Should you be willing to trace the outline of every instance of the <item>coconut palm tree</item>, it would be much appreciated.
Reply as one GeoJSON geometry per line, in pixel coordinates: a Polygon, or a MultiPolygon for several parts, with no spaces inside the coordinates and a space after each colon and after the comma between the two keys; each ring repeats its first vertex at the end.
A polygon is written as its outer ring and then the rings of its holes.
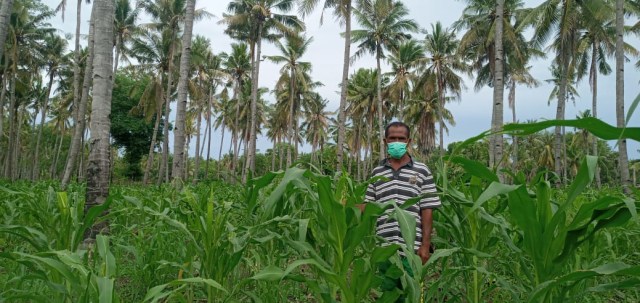
{"type": "MultiPolygon", "coordinates": [[[[186,13],[186,0],[142,0],[139,4],[145,12],[151,16],[152,22],[141,25],[144,28],[160,32],[169,42],[168,63],[166,71],[167,78],[166,80],[165,99],[164,103],[165,109],[165,115],[164,124],[169,125],[170,102],[174,93],[173,83],[174,71],[174,59],[177,55],[179,46],[177,42],[180,35],[180,26],[184,24],[186,13]]],[[[169,180],[168,159],[168,154],[169,150],[168,145],[168,128],[164,127],[163,153],[159,173],[158,183],[169,180]]],[[[194,9],[193,17],[195,21],[211,16],[205,9],[194,9]]]]}
{"type": "MultiPolygon", "coordinates": [[[[555,62],[558,67],[559,80],[558,91],[558,103],[556,113],[556,119],[563,120],[565,116],[566,99],[568,82],[571,75],[575,75],[575,59],[577,51],[579,32],[583,27],[583,21],[590,16],[586,12],[598,12],[605,15],[611,8],[608,1],[581,1],[559,0],[546,0],[527,14],[523,22],[525,26],[530,24],[535,28],[532,40],[536,48],[540,48],[551,37],[555,37],[550,47],[556,53],[555,62]]],[[[555,131],[554,161],[556,174],[562,176],[563,170],[561,158],[563,154],[563,148],[562,127],[556,126],[555,131]]],[[[564,179],[559,178],[557,185],[564,179]]]]}
{"type": "MultiPolygon", "coordinates": [[[[353,0],[324,0],[323,10],[332,8],[335,16],[345,25],[344,40],[344,46],[343,65],[341,82],[340,101],[338,112],[338,117],[337,126],[338,124],[336,159],[336,171],[341,171],[343,164],[343,145],[345,144],[347,93],[347,87],[351,54],[351,20],[353,5],[353,0]]],[[[299,0],[299,11],[303,18],[311,13],[316,7],[320,1],[318,0],[299,0]]],[[[323,18],[319,21],[322,25],[323,18]]]]}
{"type": "MultiPolygon", "coordinates": [[[[621,128],[625,126],[624,90],[624,62],[625,58],[624,51],[624,0],[616,0],[615,12],[616,28],[616,45],[615,49],[616,65],[616,125],[621,128]]],[[[627,195],[631,193],[630,187],[629,164],[627,150],[627,144],[626,139],[619,139],[618,142],[619,161],[620,178],[623,189],[627,195]]]]}
{"type": "MultiPolygon", "coordinates": [[[[289,122],[288,120],[289,129],[288,134],[289,144],[293,144],[295,131],[297,127],[292,127],[298,125],[298,121],[294,118],[298,116],[297,112],[300,106],[296,106],[295,98],[302,92],[308,89],[307,77],[304,75],[311,70],[311,62],[299,61],[305,53],[313,39],[307,38],[303,35],[299,36],[292,36],[285,37],[286,44],[276,40],[276,46],[282,55],[270,56],[265,57],[269,60],[277,64],[283,64],[280,71],[283,76],[288,74],[289,98],[288,104],[289,122]]],[[[287,166],[291,166],[291,154],[288,152],[287,161],[287,166]]],[[[280,82],[287,79],[281,78],[280,82]]]]}
{"type": "MultiPolygon", "coordinates": [[[[365,147],[365,157],[371,162],[374,158],[374,148],[377,147],[376,142],[380,135],[376,133],[375,127],[380,122],[378,114],[380,112],[389,113],[389,106],[386,106],[381,109],[377,100],[378,88],[378,78],[377,71],[372,69],[366,69],[360,68],[350,78],[348,85],[348,102],[347,113],[352,117],[352,121],[356,119],[365,121],[364,125],[360,128],[361,124],[353,121],[354,131],[352,135],[356,137],[353,143],[352,153],[356,153],[355,156],[359,163],[359,157],[360,147],[365,147]],[[360,134],[364,134],[362,143],[360,140],[360,134]]],[[[387,77],[382,77],[382,85],[386,86],[389,81],[387,77]]],[[[385,98],[389,97],[386,88],[383,92],[385,98]]],[[[381,131],[384,137],[384,125],[381,131]]],[[[377,156],[381,158],[384,157],[384,150],[382,155],[377,156]]],[[[367,171],[366,164],[362,171],[367,171]]]]}
{"type": "MultiPolygon", "coordinates": [[[[587,11],[587,13],[592,16],[585,21],[585,30],[580,36],[578,48],[578,55],[577,80],[579,81],[588,74],[590,87],[592,92],[592,101],[591,116],[597,118],[598,110],[597,104],[598,88],[598,74],[607,75],[611,73],[611,68],[607,61],[607,57],[612,56],[615,52],[615,23],[611,15],[607,16],[593,12],[587,11]]],[[[597,140],[593,140],[592,149],[592,155],[598,156],[597,140]]],[[[598,188],[602,185],[598,167],[595,177],[596,177],[596,185],[598,188]]]]}
{"type": "Polygon", "coordinates": [[[247,167],[253,173],[255,169],[256,132],[259,73],[262,39],[272,40],[279,34],[291,35],[296,32],[304,30],[304,23],[295,16],[285,14],[293,8],[294,0],[237,0],[231,2],[228,7],[228,11],[233,13],[229,15],[225,14],[222,22],[228,25],[227,32],[237,37],[241,35],[249,38],[252,52],[252,78],[250,127],[249,132],[247,167]],[[253,51],[255,42],[255,52],[253,51]]]}
{"type": "Polygon", "coordinates": [[[237,163],[239,149],[238,148],[238,144],[240,129],[239,121],[240,111],[245,103],[241,90],[250,79],[249,72],[251,68],[251,60],[248,51],[248,46],[243,43],[239,44],[231,44],[232,50],[223,63],[224,69],[230,74],[233,81],[233,92],[231,101],[235,108],[235,115],[229,120],[234,122],[230,124],[225,123],[232,133],[233,159],[231,163],[231,171],[235,171],[237,163]]]}
{"type": "MultiPolygon", "coordinates": [[[[507,72],[507,88],[509,89],[508,98],[508,105],[512,112],[512,122],[517,124],[516,113],[516,89],[517,85],[524,85],[530,88],[539,86],[540,82],[532,76],[530,72],[531,66],[522,65],[519,67],[514,67],[514,69],[507,72]]],[[[516,168],[518,160],[518,140],[517,136],[512,136],[512,158],[514,170],[516,168]]]]}
{"type": "Polygon", "coordinates": [[[414,84],[414,88],[410,99],[408,99],[404,114],[406,122],[414,125],[415,135],[415,144],[418,148],[416,151],[425,156],[432,152],[436,146],[436,122],[445,121],[441,126],[440,132],[448,131],[446,124],[455,125],[455,122],[451,113],[445,108],[440,105],[440,100],[438,87],[437,74],[432,72],[428,72],[421,76],[418,81],[414,84]]]}
{"type": "Polygon", "coordinates": [[[397,48],[393,49],[388,59],[393,71],[389,75],[393,77],[389,86],[389,93],[395,104],[395,108],[392,115],[397,116],[400,121],[404,121],[403,111],[404,112],[405,101],[411,99],[411,84],[417,80],[416,72],[418,68],[424,65],[426,59],[422,45],[417,40],[409,40],[400,44],[397,48]]]}
{"type": "MultiPolygon", "coordinates": [[[[431,26],[431,32],[426,33],[425,44],[425,48],[427,60],[426,67],[423,77],[430,77],[435,74],[440,111],[441,114],[445,112],[444,104],[447,99],[447,92],[452,93],[455,99],[459,99],[461,91],[464,87],[464,83],[458,73],[469,69],[457,54],[457,49],[459,42],[456,38],[455,32],[445,28],[439,22],[431,26]]],[[[439,124],[439,144],[440,152],[444,152],[444,145],[443,141],[445,128],[445,117],[440,115],[439,124]]],[[[420,82],[426,83],[428,79],[419,79],[420,82]]]]}
{"type": "Polygon", "coordinates": [[[130,0],[116,0],[115,23],[115,48],[114,67],[113,74],[115,75],[119,65],[119,63],[122,59],[127,57],[129,51],[126,46],[128,41],[132,39],[134,32],[138,30],[137,25],[138,27],[137,21],[140,11],[140,7],[136,5],[133,9],[131,6],[130,0]]]}
{"type": "MultiPolygon", "coordinates": [[[[73,107],[74,131],[70,151],[68,155],[62,180],[63,189],[69,182],[77,161],[77,156],[80,151],[81,143],[84,139],[85,125],[85,114],[81,112],[81,109],[86,109],[87,104],[81,104],[83,93],[88,96],[88,90],[91,83],[89,80],[85,81],[83,80],[82,71],[80,64],[82,60],[80,43],[81,21],[82,4],[83,0],[77,0],[76,11],[76,19],[75,38],[73,80],[73,107]]],[[[63,20],[67,0],[62,0],[55,11],[61,11],[63,20]]],[[[92,64],[88,64],[89,68],[85,64],[85,71],[92,68],[92,64]]],[[[84,2],[88,4],[92,2],[89,0],[85,0],[84,2]]],[[[90,19],[93,20],[93,9],[90,19]]],[[[91,27],[88,34],[91,35],[91,27]]],[[[91,51],[88,56],[92,56],[91,51]]]]}
{"type": "Polygon", "coordinates": [[[289,116],[286,109],[281,109],[281,107],[286,107],[286,103],[282,102],[277,104],[274,106],[269,106],[267,110],[267,137],[273,142],[271,170],[275,171],[275,166],[276,153],[280,159],[279,163],[278,170],[282,169],[284,154],[282,150],[283,142],[283,138],[289,137],[288,126],[289,116]]]}
{"type": "Polygon", "coordinates": [[[43,99],[43,103],[40,109],[40,115],[41,119],[36,141],[35,154],[33,161],[33,165],[32,180],[38,180],[40,175],[39,158],[40,144],[42,135],[42,131],[48,112],[49,100],[51,93],[55,76],[57,75],[58,70],[63,63],[64,56],[62,55],[66,52],[67,43],[65,39],[59,36],[52,34],[48,34],[45,38],[43,52],[47,71],[48,81],[47,89],[43,99]]]}
{"type": "MultiPolygon", "coordinates": [[[[409,33],[416,32],[418,28],[417,24],[414,20],[405,18],[410,13],[402,2],[390,0],[362,0],[359,4],[354,14],[359,23],[364,29],[352,31],[352,42],[358,44],[358,49],[354,55],[354,58],[358,58],[367,53],[373,54],[376,59],[378,89],[377,94],[378,110],[383,108],[381,76],[381,60],[385,58],[385,49],[390,49],[397,46],[398,42],[410,38],[409,33]]],[[[384,158],[384,129],[386,121],[382,111],[378,111],[379,140],[379,156],[384,158]]]]}
{"type": "Polygon", "coordinates": [[[182,49],[180,61],[180,66],[178,86],[178,101],[176,115],[176,121],[174,131],[174,157],[172,171],[173,178],[181,180],[185,170],[183,161],[185,152],[186,113],[187,105],[188,84],[191,51],[192,33],[193,29],[195,6],[195,0],[187,0],[184,24],[184,30],[182,38],[182,49]]]}
{"type": "MultiPolygon", "coordinates": [[[[109,193],[110,143],[110,120],[112,83],[111,79],[113,70],[113,47],[115,4],[110,0],[96,0],[94,4],[95,8],[94,23],[95,51],[93,65],[93,97],[91,115],[91,145],[87,170],[87,187],[85,213],[93,206],[105,203],[109,193]]],[[[92,227],[86,238],[95,239],[95,234],[108,231],[108,226],[106,222],[92,227]]]]}
{"type": "Polygon", "coordinates": [[[4,51],[4,46],[7,34],[10,21],[10,17],[13,6],[13,0],[4,0],[0,5],[0,59],[3,55],[4,51]]]}
{"type": "MultiPolygon", "coordinates": [[[[144,89],[139,104],[132,110],[142,112],[144,117],[149,121],[155,119],[153,133],[146,165],[143,180],[143,184],[147,184],[150,177],[150,173],[154,157],[154,151],[157,143],[159,126],[162,120],[163,106],[166,99],[165,84],[165,76],[168,72],[170,63],[173,59],[171,55],[171,47],[172,41],[168,32],[158,33],[154,31],[141,31],[140,34],[135,36],[132,41],[131,50],[134,57],[140,63],[138,67],[143,72],[153,75],[152,79],[144,89]]],[[[167,128],[166,119],[162,129],[167,128]]],[[[164,140],[164,133],[160,136],[164,140]]],[[[160,175],[158,179],[162,179],[160,175]]]]}
{"type": "MultiPolygon", "coordinates": [[[[213,81],[208,73],[209,70],[205,67],[207,58],[212,55],[210,48],[210,41],[202,36],[197,35],[193,40],[190,52],[190,71],[187,86],[189,98],[189,106],[188,111],[192,111],[192,118],[195,122],[195,127],[191,126],[192,128],[189,134],[191,137],[195,135],[196,139],[195,157],[194,164],[194,176],[192,180],[195,185],[199,177],[200,160],[202,155],[200,147],[205,145],[201,143],[201,130],[203,115],[207,115],[206,111],[212,97],[211,93],[213,81]]],[[[184,159],[186,159],[184,163],[185,181],[188,174],[187,166],[188,162],[188,144],[186,144],[184,159]]],[[[205,139],[208,132],[208,128],[205,128],[205,139]]],[[[186,142],[190,142],[189,138],[187,138],[186,142]]]]}
{"type": "MultiPolygon", "coordinates": [[[[507,0],[498,2],[478,0],[467,0],[468,4],[459,20],[454,23],[453,28],[457,30],[466,30],[460,41],[460,45],[458,49],[459,54],[471,62],[476,75],[475,89],[478,90],[487,85],[493,88],[494,94],[492,117],[492,130],[497,131],[502,127],[504,119],[503,114],[504,85],[509,83],[508,79],[510,71],[526,66],[526,60],[531,51],[524,37],[523,32],[519,25],[518,17],[527,12],[523,7],[523,0],[507,0]],[[499,73],[503,77],[495,77],[499,73]]],[[[503,153],[503,137],[497,134],[490,137],[489,151],[490,159],[490,165],[499,164],[503,153]]]]}
{"type": "Polygon", "coordinates": [[[327,130],[330,122],[329,117],[335,113],[325,110],[329,100],[323,99],[318,93],[312,93],[309,102],[305,102],[305,118],[301,128],[304,129],[306,137],[306,141],[311,143],[312,151],[311,149],[312,156],[311,154],[312,163],[318,164],[318,158],[316,152],[319,147],[321,151],[328,138],[327,130]]]}
{"type": "Polygon", "coordinates": [[[55,30],[45,21],[54,15],[54,12],[34,1],[23,1],[15,3],[12,9],[8,27],[5,47],[9,51],[4,56],[7,66],[4,76],[9,83],[9,128],[7,150],[4,159],[4,176],[15,180],[18,176],[18,156],[20,131],[19,116],[21,110],[26,110],[27,100],[35,100],[35,98],[16,98],[16,89],[23,90],[21,94],[29,93],[27,88],[34,82],[35,75],[32,70],[37,68],[37,61],[41,54],[38,50],[42,50],[41,46],[46,36],[52,34],[55,30]],[[20,79],[22,73],[29,77],[20,79]]]}

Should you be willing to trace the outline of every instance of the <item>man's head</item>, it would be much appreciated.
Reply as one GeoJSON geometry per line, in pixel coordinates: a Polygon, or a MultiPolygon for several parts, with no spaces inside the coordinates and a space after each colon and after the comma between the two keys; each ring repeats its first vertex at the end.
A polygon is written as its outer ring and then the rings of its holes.
{"type": "Polygon", "coordinates": [[[402,122],[396,121],[387,125],[385,129],[385,143],[400,141],[402,142],[409,143],[410,139],[410,127],[406,124],[402,122]]]}
{"type": "Polygon", "coordinates": [[[386,127],[385,132],[385,136],[384,141],[387,146],[387,152],[391,158],[399,159],[403,157],[406,153],[406,147],[411,143],[410,134],[410,130],[409,126],[404,123],[400,122],[392,122],[386,127]]]}

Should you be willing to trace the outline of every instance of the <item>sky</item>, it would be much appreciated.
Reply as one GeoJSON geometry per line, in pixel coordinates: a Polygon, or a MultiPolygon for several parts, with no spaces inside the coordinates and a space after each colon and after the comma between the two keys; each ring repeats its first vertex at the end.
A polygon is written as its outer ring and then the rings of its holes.
{"type": "MultiPolygon", "coordinates": [[[[342,70],[344,40],[339,36],[344,30],[333,16],[331,11],[324,12],[322,26],[320,22],[322,12],[319,8],[305,19],[308,38],[313,36],[313,41],[302,60],[313,63],[312,78],[325,84],[316,90],[329,101],[328,110],[335,111],[339,105],[339,86],[342,70]]],[[[449,143],[466,139],[490,128],[491,123],[493,92],[491,88],[484,88],[478,91],[473,90],[473,79],[464,76],[466,88],[462,93],[459,101],[447,104],[447,108],[451,111],[456,122],[456,126],[449,126],[449,132],[444,139],[445,146],[449,143]]],[[[549,57],[532,62],[531,74],[542,83],[536,88],[518,87],[516,94],[516,113],[518,121],[551,119],[555,118],[556,102],[548,100],[553,87],[543,80],[552,78],[549,68],[553,57],[549,50],[549,57]]],[[[430,29],[432,24],[439,22],[448,27],[461,16],[466,1],[456,0],[403,0],[410,12],[408,17],[414,19],[422,29],[430,29]]],[[[224,34],[224,25],[218,24],[226,10],[228,1],[218,0],[198,0],[195,8],[203,8],[214,15],[211,19],[201,20],[194,25],[194,35],[201,35],[209,39],[214,53],[229,52],[231,43],[236,42],[224,34]]],[[[606,76],[600,75],[598,81],[598,117],[611,125],[616,125],[615,112],[615,73],[606,76]]],[[[632,102],[640,93],[640,72],[634,65],[635,59],[625,65],[625,110],[628,110],[632,102]]],[[[591,91],[586,80],[577,86],[579,96],[566,105],[566,119],[575,118],[580,112],[591,108],[591,91]]],[[[59,15],[50,20],[51,24],[62,32],[73,36],[75,32],[75,2],[68,0],[64,22],[59,15]]],[[[263,87],[273,88],[279,76],[280,66],[265,60],[260,66],[259,85],[263,87]]],[[[350,74],[359,68],[375,68],[376,64],[373,56],[363,56],[351,65],[350,74]]],[[[628,153],[630,159],[640,159],[640,143],[628,140],[628,153]]],[[[90,7],[83,1],[82,23],[81,36],[86,37],[90,7]]],[[[258,137],[257,148],[262,153],[273,146],[266,137],[258,137]]],[[[262,55],[275,55],[279,54],[274,45],[267,43],[263,43],[262,55]]],[[[629,126],[640,127],[640,113],[636,112],[629,122],[629,126]]],[[[640,49],[640,39],[636,36],[628,36],[625,41],[640,49]]],[[[542,0],[524,0],[525,7],[534,7],[543,2],[542,0]]],[[[504,122],[511,122],[511,110],[505,105],[504,122]]],[[[56,7],[61,0],[42,0],[51,7],[56,7]]],[[[220,147],[220,140],[212,140],[212,150],[217,151],[220,147]]],[[[229,149],[229,134],[227,134],[223,146],[223,152],[229,149]]],[[[264,98],[273,104],[274,96],[270,94],[264,98]]],[[[192,143],[190,154],[195,155],[195,143],[192,143]]],[[[390,71],[389,66],[385,64],[382,66],[383,72],[390,71]]],[[[302,146],[302,151],[310,151],[310,145],[302,146]]],[[[361,28],[354,19],[353,29],[361,28]]],[[[419,40],[424,38],[423,34],[415,34],[419,40]]],[[[613,57],[609,63],[613,68],[615,64],[613,57]]],[[[214,132],[212,136],[220,136],[221,132],[214,132]]],[[[141,22],[145,22],[149,17],[143,16],[141,22]]],[[[352,55],[356,45],[352,45],[352,55]]],[[[176,114],[173,110],[170,119],[176,114]]],[[[505,103],[507,95],[505,91],[505,103]]]]}

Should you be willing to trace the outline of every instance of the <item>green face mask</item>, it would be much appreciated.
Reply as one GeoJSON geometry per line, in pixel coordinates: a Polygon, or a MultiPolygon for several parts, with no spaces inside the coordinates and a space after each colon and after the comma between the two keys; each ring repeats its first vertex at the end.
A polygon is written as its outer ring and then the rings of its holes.
{"type": "Polygon", "coordinates": [[[405,155],[406,151],[407,143],[401,142],[393,142],[387,144],[387,151],[391,158],[398,159],[402,158],[405,155]]]}

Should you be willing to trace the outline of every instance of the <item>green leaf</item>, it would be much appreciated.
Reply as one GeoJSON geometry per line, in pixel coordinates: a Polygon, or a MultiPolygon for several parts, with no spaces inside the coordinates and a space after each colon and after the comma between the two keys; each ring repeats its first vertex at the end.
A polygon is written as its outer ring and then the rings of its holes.
{"type": "Polygon", "coordinates": [[[575,283],[585,279],[599,276],[614,275],[619,275],[640,277],[640,266],[632,266],[620,262],[616,263],[608,263],[589,270],[578,270],[565,275],[553,280],[550,280],[540,284],[531,294],[528,302],[538,302],[539,298],[558,285],[565,283],[575,283]]]}
{"type": "Polygon", "coordinates": [[[596,171],[597,157],[587,155],[581,163],[579,170],[567,193],[567,199],[562,206],[566,208],[579,196],[590,183],[593,179],[596,171]]]}
{"type": "Polygon", "coordinates": [[[99,302],[102,303],[112,303],[113,301],[114,285],[114,279],[106,278],[107,277],[93,276],[96,280],[98,286],[99,296],[99,302]]]}
{"type": "Polygon", "coordinates": [[[482,193],[474,203],[473,207],[467,212],[467,217],[474,212],[479,208],[487,201],[491,199],[500,195],[506,194],[519,188],[522,185],[509,185],[497,182],[492,182],[482,193]]]}
{"type": "MultiPolygon", "coordinates": [[[[626,127],[629,123],[629,122],[640,102],[640,94],[638,94],[638,95],[629,107],[627,115],[625,121],[625,125],[626,127]]],[[[636,141],[638,141],[637,139],[636,141]]]]}
{"type": "Polygon", "coordinates": [[[391,202],[395,210],[390,217],[395,219],[398,223],[401,231],[402,236],[409,252],[413,252],[414,250],[416,235],[416,230],[417,222],[415,217],[407,211],[398,207],[394,201],[391,202]]]}
{"type": "Polygon", "coordinates": [[[163,293],[163,289],[167,288],[168,284],[163,284],[154,287],[150,289],[149,290],[143,300],[143,302],[152,301],[152,302],[156,302],[160,299],[165,297],[169,295],[171,293],[163,293]]]}
{"type": "Polygon", "coordinates": [[[449,158],[452,163],[458,164],[463,168],[465,172],[484,180],[495,182],[499,182],[498,176],[494,173],[485,165],[477,161],[472,160],[459,156],[456,156],[449,158]]]}
{"type": "MultiPolygon", "coordinates": [[[[293,167],[286,170],[283,178],[273,191],[271,193],[265,202],[264,207],[267,211],[274,209],[276,204],[280,201],[286,190],[288,185],[294,180],[300,179],[304,177],[306,170],[295,167],[293,167]]],[[[275,213],[271,215],[276,215],[275,213]]]]}
{"type": "Polygon", "coordinates": [[[461,248],[459,247],[454,247],[456,248],[446,249],[437,249],[430,257],[428,261],[424,266],[428,266],[434,263],[438,260],[445,257],[448,257],[461,250],[461,248]]]}
{"type": "Polygon", "coordinates": [[[313,265],[322,272],[329,275],[334,275],[334,274],[330,269],[325,267],[315,260],[313,259],[304,259],[300,260],[297,260],[288,265],[283,274],[285,277],[298,267],[302,265],[313,265]]]}
{"type": "Polygon", "coordinates": [[[525,124],[508,124],[504,125],[503,130],[504,133],[522,136],[527,135],[555,126],[565,126],[578,128],[587,130],[595,136],[605,140],[615,140],[622,138],[632,139],[640,142],[640,127],[622,128],[618,128],[610,125],[594,117],[588,117],[574,120],[548,120],[540,122],[525,124]]]}
{"type": "Polygon", "coordinates": [[[278,267],[271,265],[269,265],[262,270],[251,278],[252,279],[256,280],[277,281],[283,279],[285,276],[284,271],[278,267]]]}
{"type": "Polygon", "coordinates": [[[376,247],[373,251],[371,255],[371,261],[372,265],[378,263],[380,263],[386,261],[392,256],[397,253],[397,252],[400,247],[399,245],[395,244],[390,244],[392,245],[384,246],[385,247],[380,246],[376,247]]]}
{"type": "Polygon", "coordinates": [[[98,250],[99,254],[104,262],[106,272],[102,273],[107,277],[111,277],[115,276],[116,272],[116,263],[115,258],[109,249],[109,237],[102,235],[97,235],[96,240],[98,250]]]}

